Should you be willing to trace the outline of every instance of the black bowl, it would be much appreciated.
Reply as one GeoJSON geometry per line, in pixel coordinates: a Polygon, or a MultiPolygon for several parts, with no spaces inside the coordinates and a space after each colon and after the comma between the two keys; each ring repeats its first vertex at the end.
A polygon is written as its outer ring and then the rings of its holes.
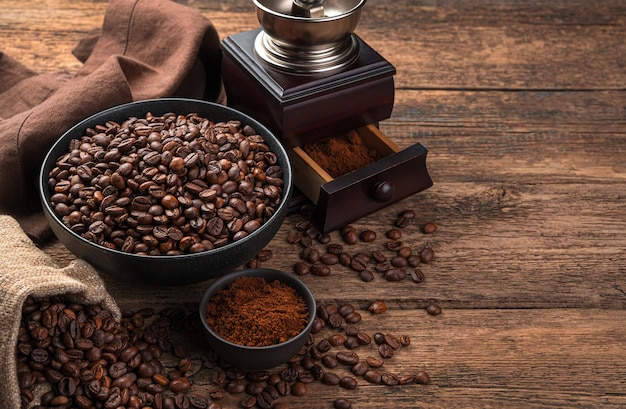
{"type": "Polygon", "coordinates": [[[277,138],[263,125],[249,116],[231,108],[206,101],[174,98],[165,98],[130,103],[114,107],[96,114],[82,121],[63,134],[50,150],[44,160],[39,177],[39,190],[44,213],[58,239],[76,256],[89,262],[99,271],[120,279],[164,285],[181,285],[199,282],[221,276],[246,263],[269,243],[281,226],[289,210],[289,203],[293,188],[291,166],[286,151],[277,138]],[[163,255],[155,256],[134,254],[111,249],[94,243],[73,232],[58,219],[51,206],[51,193],[48,185],[49,173],[59,157],[67,152],[69,141],[74,138],[80,138],[87,128],[110,121],[121,123],[130,117],[144,117],[149,112],[158,116],[171,112],[178,114],[196,113],[215,122],[231,120],[238,120],[255,128],[256,132],[264,138],[265,142],[276,155],[278,163],[283,169],[283,186],[282,199],[274,214],[261,225],[258,229],[241,239],[217,248],[199,253],[169,256],[163,255]]]}
{"type": "Polygon", "coordinates": [[[308,287],[298,278],[290,274],[278,270],[259,268],[235,271],[217,279],[205,290],[199,305],[199,312],[206,337],[210,346],[225,362],[242,369],[257,370],[272,368],[285,363],[301,350],[306,342],[314,322],[316,308],[316,304],[314,296],[308,287]],[[257,347],[251,347],[233,343],[219,336],[210,326],[207,321],[206,307],[209,301],[218,291],[227,287],[237,278],[242,276],[253,277],[262,277],[268,282],[277,280],[293,288],[306,303],[309,314],[309,321],[304,330],[294,337],[285,342],[269,346],[257,347]]]}

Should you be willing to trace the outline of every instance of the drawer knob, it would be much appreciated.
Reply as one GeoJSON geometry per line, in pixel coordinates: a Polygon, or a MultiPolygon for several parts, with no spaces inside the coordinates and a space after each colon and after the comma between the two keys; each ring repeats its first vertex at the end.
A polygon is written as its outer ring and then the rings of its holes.
{"type": "Polygon", "coordinates": [[[378,183],[374,186],[373,195],[374,199],[379,202],[386,202],[392,199],[393,195],[395,191],[395,187],[394,184],[387,181],[383,181],[378,183]]]}

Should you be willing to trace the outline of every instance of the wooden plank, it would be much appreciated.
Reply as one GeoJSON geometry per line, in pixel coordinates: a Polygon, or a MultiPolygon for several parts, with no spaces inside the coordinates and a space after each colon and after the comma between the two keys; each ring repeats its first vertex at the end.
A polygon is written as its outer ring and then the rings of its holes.
{"type": "MultiPolygon", "coordinates": [[[[575,1],[486,1],[467,3],[461,0],[450,0],[442,2],[427,2],[399,1],[389,8],[385,0],[370,0],[364,9],[356,33],[397,67],[396,85],[398,89],[566,89],[580,90],[595,89],[624,89],[625,77],[624,67],[626,50],[624,17],[626,13],[626,6],[623,2],[607,0],[595,2],[575,1]]],[[[0,36],[3,46],[2,51],[9,55],[17,55],[20,61],[39,72],[49,72],[61,69],[76,69],[80,66],[69,52],[86,32],[101,25],[107,3],[92,1],[61,2],[57,0],[45,2],[7,0],[3,2],[3,22],[0,26],[0,36]],[[45,54],[38,49],[42,43],[49,49],[45,54]]],[[[200,11],[214,23],[221,37],[259,27],[251,1],[231,1],[227,3],[215,1],[188,4],[200,11]]]]}
{"type": "Polygon", "coordinates": [[[624,18],[626,14],[626,4],[618,1],[494,1],[468,2],[460,0],[414,2],[410,0],[394,2],[394,7],[388,7],[388,2],[373,0],[365,7],[357,32],[397,68],[397,88],[439,89],[624,89],[626,48],[624,18]]]}

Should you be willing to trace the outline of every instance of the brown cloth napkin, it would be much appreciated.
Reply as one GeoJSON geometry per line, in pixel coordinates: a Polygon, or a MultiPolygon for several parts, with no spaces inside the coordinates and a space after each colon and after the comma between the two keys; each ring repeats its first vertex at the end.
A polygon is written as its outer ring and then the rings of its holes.
{"type": "Polygon", "coordinates": [[[18,220],[23,230],[34,240],[41,241],[51,236],[51,231],[43,215],[36,186],[39,169],[47,151],[64,132],[81,120],[104,109],[127,102],[160,97],[187,97],[226,103],[221,80],[221,55],[218,33],[210,21],[195,9],[166,0],[111,0],[106,12],[101,30],[90,34],[78,44],[73,53],[84,65],[75,75],[61,74],[38,74],[0,52],[0,213],[10,214],[18,220]]]}

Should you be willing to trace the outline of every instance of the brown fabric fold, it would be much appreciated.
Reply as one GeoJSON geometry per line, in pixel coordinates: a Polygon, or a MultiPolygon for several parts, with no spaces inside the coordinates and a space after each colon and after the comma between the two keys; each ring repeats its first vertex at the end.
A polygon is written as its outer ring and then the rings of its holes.
{"type": "Polygon", "coordinates": [[[221,80],[221,54],[218,34],[211,22],[195,9],[166,0],[112,0],[107,8],[102,28],[89,33],[73,50],[73,54],[84,64],[76,74],[38,74],[0,52],[0,182],[0,213],[10,214],[18,220],[22,228],[33,240],[42,241],[51,236],[51,231],[43,215],[36,186],[39,169],[47,151],[64,132],[81,120],[104,109],[127,102],[160,97],[187,97],[226,103],[221,80]]]}

